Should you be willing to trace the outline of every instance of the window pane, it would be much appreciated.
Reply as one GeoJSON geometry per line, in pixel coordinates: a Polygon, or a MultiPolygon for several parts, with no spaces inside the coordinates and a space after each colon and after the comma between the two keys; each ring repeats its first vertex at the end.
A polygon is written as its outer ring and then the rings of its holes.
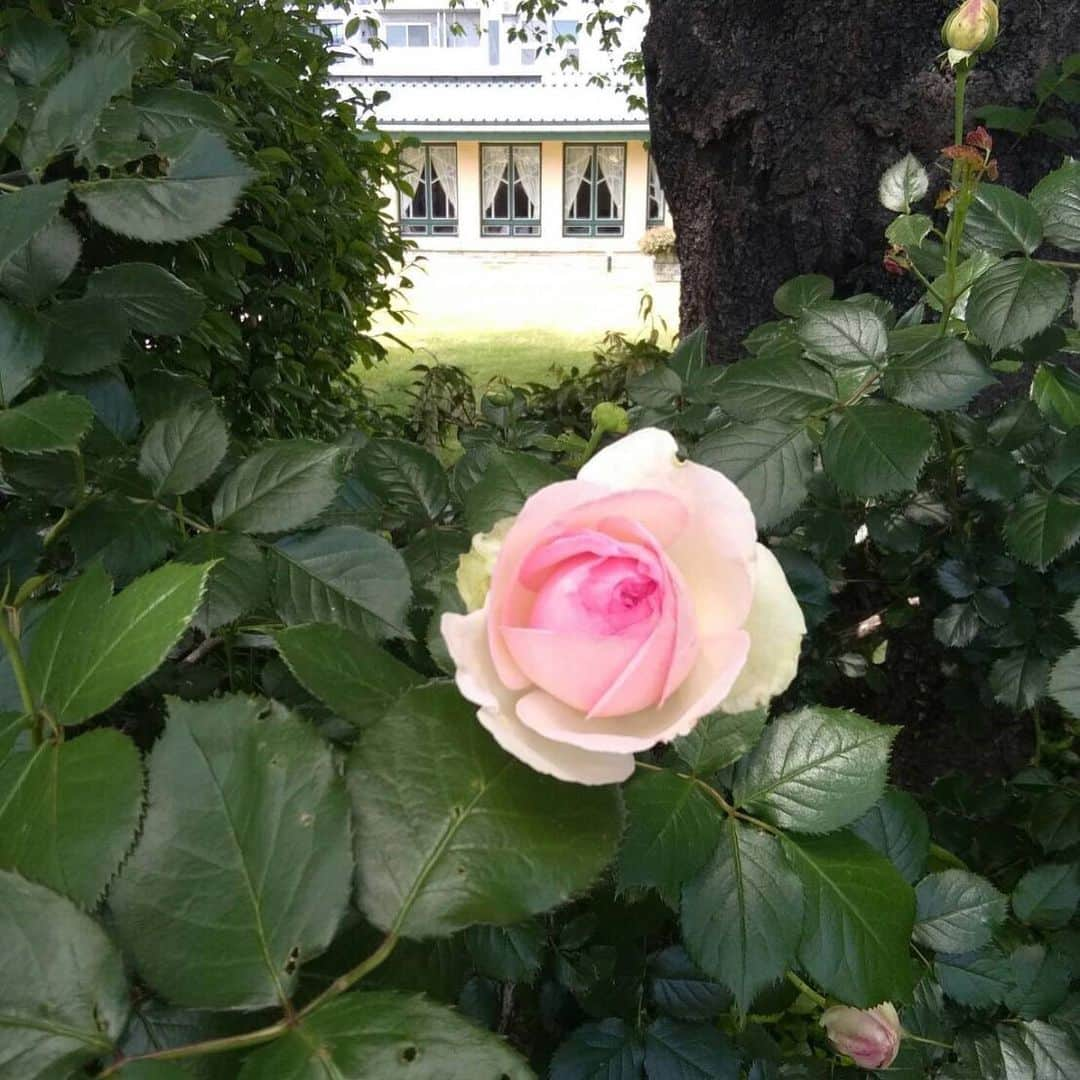
{"type": "Polygon", "coordinates": [[[620,145],[596,147],[596,175],[597,179],[596,218],[601,219],[621,219],[625,166],[625,147],[620,145]]]}
{"type": "Polygon", "coordinates": [[[485,218],[508,218],[508,198],[507,191],[510,162],[510,148],[506,146],[482,146],[481,191],[485,218]]]}
{"type": "Polygon", "coordinates": [[[407,44],[411,47],[425,47],[429,45],[430,35],[430,29],[428,25],[424,24],[409,24],[407,27],[407,44]]]}
{"type": "Polygon", "coordinates": [[[591,175],[593,153],[592,147],[571,145],[566,147],[564,162],[564,217],[571,219],[591,217],[591,175]]]}
{"type": "Polygon", "coordinates": [[[540,163],[540,148],[535,146],[514,147],[513,157],[514,171],[514,217],[528,219],[539,219],[541,182],[540,163]]]}
{"type": "Polygon", "coordinates": [[[452,218],[456,217],[457,192],[457,155],[455,146],[438,145],[428,147],[431,181],[431,189],[432,217],[452,218]]]}
{"type": "Polygon", "coordinates": [[[386,26],[386,41],[388,46],[395,47],[405,46],[407,44],[406,35],[406,27],[403,25],[391,25],[386,26]]]}

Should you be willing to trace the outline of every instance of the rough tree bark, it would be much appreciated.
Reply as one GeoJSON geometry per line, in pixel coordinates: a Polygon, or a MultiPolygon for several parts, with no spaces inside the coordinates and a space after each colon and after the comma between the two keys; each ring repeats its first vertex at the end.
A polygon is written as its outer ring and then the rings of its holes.
{"type": "MultiPolygon", "coordinates": [[[[887,214],[876,201],[880,172],[910,149],[928,163],[951,140],[953,77],[942,65],[938,31],[955,0],[652,0],[644,52],[653,152],[674,219],[682,270],[681,326],[685,332],[707,321],[712,359],[731,357],[748,329],[773,316],[770,296],[783,280],[803,272],[822,272],[837,278],[844,295],[868,289],[895,295],[898,285],[880,270],[887,214]]],[[[1080,46],[1080,0],[1002,0],[1002,32],[995,50],[981,59],[969,84],[969,108],[984,103],[1027,104],[1038,70],[1080,46]]],[[[1062,160],[1063,149],[1042,139],[1024,140],[1021,154],[1008,134],[998,141],[1004,181],[1021,190],[1062,160]]]]}

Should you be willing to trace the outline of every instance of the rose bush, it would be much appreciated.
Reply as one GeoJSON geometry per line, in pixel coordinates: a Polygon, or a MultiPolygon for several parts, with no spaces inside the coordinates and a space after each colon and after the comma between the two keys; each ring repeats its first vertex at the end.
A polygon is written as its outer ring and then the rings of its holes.
{"type": "Polygon", "coordinates": [[[714,711],[740,713],[763,705],[789,685],[795,674],[806,621],[774,555],[758,541],[749,501],[728,478],[713,469],[680,460],[671,434],[650,428],[623,438],[594,457],[573,480],[551,485],[534,494],[504,533],[483,607],[466,615],[444,614],[441,626],[462,694],[479,706],[478,719],[505,749],[535,769],[569,781],[598,785],[625,780],[634,770],[633,754],[690,733],[701,717],[714,711]]]}

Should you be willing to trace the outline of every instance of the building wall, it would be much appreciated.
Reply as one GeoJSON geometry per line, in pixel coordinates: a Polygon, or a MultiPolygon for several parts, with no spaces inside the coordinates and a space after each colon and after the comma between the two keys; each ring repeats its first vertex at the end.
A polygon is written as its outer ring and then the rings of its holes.
{"type": "MultiPolygon", "coordinates": [[[[541,235],[537,237],[494,237],[481,235],[480,140],[456,140],[458,167],[458,234],[454,236],[417,236],[412,238],[421,251],[511,253],[527,256],[543,253],[590,253],[598,255],[619,254],[640,257],[638,243],[647,226],[648,182],[648,156],[644,143],[639,140],[627,141],[623,220],[624,228],[622,237],[563,237],[563,140],[541,140],[541,235]]],[[[399,205],[396,191],[391,188],[386,192],[396,209],[399,205]]],[[[522,137],[520,143],[536,142],[522,137]]],[[[612,141],[599,136],[597,142],[612,141]]]]}

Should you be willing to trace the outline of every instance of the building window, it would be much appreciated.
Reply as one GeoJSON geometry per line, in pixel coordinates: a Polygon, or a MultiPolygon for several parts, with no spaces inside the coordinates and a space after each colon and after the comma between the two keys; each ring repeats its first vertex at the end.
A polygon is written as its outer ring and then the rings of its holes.
{"type": "Polygon", "coordinates": [[[579,49],[577,43],[577,37],[578,23],[574,20],[552,20],[552,36],[557,47],[561,47],[563,56],[574,62],[579,61],[579,49]]]}
{"type": "Polygon", "coordinates": [[[539,145],[482,145],[481,153],[482,236],[540,236],[541,154],[539,145]]]}
{"type": "Polygon", "coordinates": [[[332,45],[343,45],[345,42],[345,25],[343,21],[326,21],[321,24],[329,32],[332,45]]]}
{"type": "Polygon", "coordinates": [[[429,47],[431,43],[431,27],[429,23],[409,23],[401,22],[386,25],[386,44],[390,47],[429,47]]]}
{"type": "Polygon", "coordinates": [[[655,162],[650,154],[648,158],[648,195],[647,224],[651,226],[664,224],[666,217],[666,200],[661,186],[657,168],[655,162]]]}
{"type": "Polygon", "coordinates": [[[401,153],[404,178],[413,189],[413,195],[402,192],[400,196],[400,222],[402,234],[410,236],[429,235],[457,235],[458,227],[457,146],[432,144],[418,147],[403,147],[401,153]]]}
{"type": "Polygon", "coordinates": [[[564,152],[564,236],[623,236],[623,216],[626,144],[566,144],[564,152]]]}

